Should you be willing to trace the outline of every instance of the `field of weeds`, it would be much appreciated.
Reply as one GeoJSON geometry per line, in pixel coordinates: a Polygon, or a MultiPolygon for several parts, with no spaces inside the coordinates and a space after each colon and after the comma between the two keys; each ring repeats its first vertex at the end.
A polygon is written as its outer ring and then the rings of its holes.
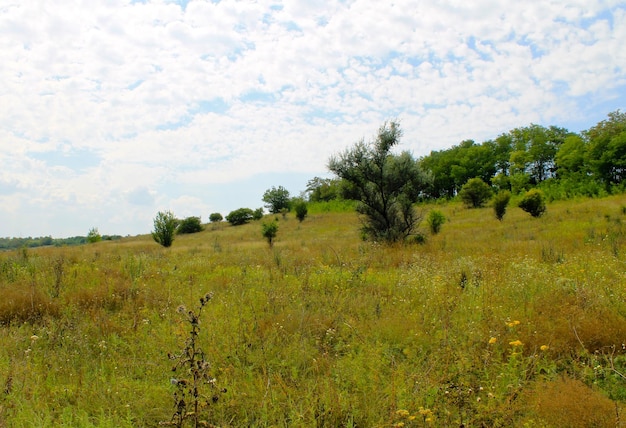
{"type": "Polygon", "coordinates": [[[552,203],[544,217],[534,218],[512,206],[501,223],[490,208],[468,210],[455,203],[422,207],[425,214],[434,207],[448,219],[439,234],[427,237],[426,243],[390,247],[360,240],[356,213],[313,213],[303,222],[279,216],[279,230],[273,249],[263,240],[259,221],[244,226],[208,225],[204,232],[177,237],[170,249],[161,248],[149,235],[76,247],[24,250],[0,253],[0,427],[136,427],[176,424],[182,414],[211,426],[266,427],[482,427],[613,427],[626,425],[626,200],[623,196],[552,203]],[[200,371],[198,397],[188,396],[181,411],[181,387],[200,371]],[[185,356],[191,339],[199,364],[191,369],[185,356]],[[203,306],[199,321],[189,320],[203,306]]]}

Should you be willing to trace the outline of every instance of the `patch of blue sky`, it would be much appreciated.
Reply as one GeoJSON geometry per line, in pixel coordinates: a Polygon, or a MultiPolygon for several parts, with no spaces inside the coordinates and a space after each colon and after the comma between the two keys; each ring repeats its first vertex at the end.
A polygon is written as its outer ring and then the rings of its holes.
{"type": "Polygon", "coordinates": [[[276,100],[276,95],[273,93],[253,90],[245,93],[239,97],[240,101],[244,102],[261,103],[270,103],[276,100]]]}
{"type": "Polygon", "coordinates": [[[170,131],[178,129],[186,126],[190,124],[193,118],[193,116],[189,114],[186,114],[178,120],[164,123],[156,126],[155,129],[159,131],[170,131]]]}
{"type": "Polygon", "coordinates": [[[127,89],[132,91],[133,90],[140,86],[144,81],[143,79],[139,80],[138,80],[127,86],[127,89]]]}
{"type": "Polygon", "coordinates": [[[99,165],[101,158],[95,152],[85,149],[74,149],[68,152],[64,152],[59,150],[46,152],[33,152],[29,153],[29,157],[45,162],[49,166],[59,166],[78,171],[84,170],[99,165]]]}
{"type": "Polygon", "coordinates": [[[223,114],[227,112],[230,106],[224,99],[220,98],[216,98],[211,100],[203,100],[196,103],[194,105],[192,108],[188,110],[188,113],[192,115],[210,113],[223,114]]]}
{"type": "Polygon", "coordinates": [[[339,124],[344,122],[344,115],[338,111],[325,109],[317,107],[315,107],[308,110],[304,119],[309,124],[314,124],[320,121],[324,123],[332,123],[339,124]]]}
{"type": "Polygon", "coordinates": [[[288,21],[283,24],[286,29],[291,32],[297,32],[302,33],[303,31],[301,27],[294,22],[292,21],[288,21]]]}
{"type": "Polygon", "coordinates": [[[279,11],[283,10],[284,6],[279,4],[275,4],[270,6],[270,9],[274,11],[279,11]]]}
{"type": "Polygon", "coordinates": [[[520,45],[529,47],[531,54],[533,59],[537,59],[542,57],[543,56],[545,52],[539,48],[536,44],[531,41],[529,41],[525,34],[524,36],[520,38],[517,42],[520,45]]]}

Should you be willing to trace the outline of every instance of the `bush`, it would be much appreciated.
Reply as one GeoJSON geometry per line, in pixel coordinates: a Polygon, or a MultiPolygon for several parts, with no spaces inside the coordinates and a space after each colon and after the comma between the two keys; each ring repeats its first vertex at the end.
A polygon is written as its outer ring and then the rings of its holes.
{"type": "Polygon", "coordinates": [[[259,208],[253,211],[253,220],[258,220],[262,219],[264,215],[264,211],[262,207],[259,208]]]}
{"type": "Polygon", "coordinates": [[[187,234],[196,233],[202,231],[203,228],[200,217],[191,216],[193,217],[188,217],[181,221],[180,222],[177,229],[177,234],[187,234]]]}
{"type": "Polygon", "coordinates": [[[487,201],[492,195],[492,188],[479,177],[468,180],[466,183],[461,189],[459,193],[460,198],[467,207],[474,208],[478,208],[484,206],[487,201]]]}
{"type": "Polygon", "coordinates": [[[223,220],[223,216],[219,213],[211,213],[209,217],[210,222],[214,223],[219,222],[220,222],[223,220]]]}
{"type": "Polygon", "coordinates": [[[172,212],[168,211],[163,212],[158,212],[154,220],[154,231],[152,232],[152,236],[155,241],[166,248],[172,245],[178,221],[177,221],[172,212]]]}
{"type": "Polygon", "coordinates": [[[254,218],[254,213],[251,209],[247,208],[239,208],[239,209],[232,211],[226,216],[226,220],[233,226],[246,224],[254,218]]]}
{"type": "Polygon", "coordinates": [[[493,206],[496,218],[501,222],[506,212],[507,207],[511,197],[511,192],[504,190],[506,191],[501,191],[494,197],[493,206]]]}
{"type": "Polygon", "coordinates": [[[277,234],[278,228],[278,224],[275,220],[269,223],[263,223],[262,226],[262,234],[267,240],[271,249],[272,245],[273,247],[273,241],[277,234]]]}
{"type": "Polygon", "coordinates": [[[94,243],[99,242],[103,239],[96,227],[90,229],[88,234],[87,237],[87,242],[90,243],[94,243]]]}
{"type": "Polygon", "coordinates": [[[431,233],[434,235],[439,233],[443,224],[445,223],[446,219],[443,213],[437,210],[432,210],[429,214],[427,220],[431,233]]]}
{"type": "Polygon", "coordinates": [[[294,211],[295,209],[296,218],[301,222],[305,219],[308,213],[308,209],[307,204],[304,200],[300,199],[298,199],[293,203],[294,211]]]}
{"type": "Polygon", "coordinates": [[[543,194],[540,190],[536,189],[531,189],[524,195],[523,199],[519,202],[518,206],[522,209],[527,212],[534,217],[539,217],[544,214],[546,210],[546,206],[543,194]]]}

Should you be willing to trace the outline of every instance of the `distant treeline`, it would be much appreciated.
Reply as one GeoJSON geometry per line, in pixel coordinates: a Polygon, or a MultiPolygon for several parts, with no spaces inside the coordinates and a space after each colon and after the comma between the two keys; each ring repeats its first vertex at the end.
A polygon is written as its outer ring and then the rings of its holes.
{"type": "MultiPolygon", "coordinates": [[[[534,124],[513,129],[493,139],[479,143],[468,140],[444,150],[434,151],[416,160],[423,171],[430,175],[432,182],[421,194],[421,200],[448,199],[456,197],[461,189],[470,179],[480,178],[497,192],[505,189],[515,195],[520,194],[532,188],[539,188],[549,200],[566,199],[579,196],[594,197],[626,192],[626,114],[618,110],[608,114],[608,118],[587,130],[577,133],[555,126],[546,127],[534,124]]],[[[322,202],[349,197],[350,187],[337,178],[325,179],[316,177],[308,182],[306,192],[309,202],[322,202]]]]}
{"type": "MultiPolygon", "coordinates": [[[[88,238],[85,236],[79,236],[57,239],[50,236],[38,237],[34,238],[30,237],[22,238],[7,238],[9,237],[0,238],[0,250],[9,250],[23,248],[30,248],[48,246],[68,246],[79,245],[88,243],[88,238]]],[[[123,238],[119,235],[103,235],[101,240],[117,240],[123,238]]]]}

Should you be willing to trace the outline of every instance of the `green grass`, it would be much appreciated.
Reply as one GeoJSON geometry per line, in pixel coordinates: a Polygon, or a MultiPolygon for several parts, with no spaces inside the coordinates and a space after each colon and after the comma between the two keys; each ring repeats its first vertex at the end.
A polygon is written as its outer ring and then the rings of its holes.
{"type": "Polygon", "coordinates": [[[623,419],[626,396],[626,253],[626,201],[623,196],[551,203],[544,217],[532,218],[511,203],[502,222],[497,221],[491,208],[469,210],[456,203],[420,207],[441,211],[447,219],[438,235],[429,235],[425,245],[387,246],[361,241],[356,214],[312,209],[305,222],[279,216],[279,231],[272,250],[262,236],[260,221],[243,226],[209,225],[204,232],[177,237],[171,249],[160,248],[149,235],[83,246],[0,253],[0,427],[60,426],[93,427],[157,426],[162,421],[171,421],[174,410],[172,364],[167,355],[181,350],[189,333],[185,321],[175,310],[180,306],[197,307],[199,298],[212,291],[215,295],[203,310],[199,340],[218,388],[228,390],[215,396],[207,384],[210,405],[202,417],[217,426],[347,426],[372,427],[411,426],[614,426],[623,419]]]}

